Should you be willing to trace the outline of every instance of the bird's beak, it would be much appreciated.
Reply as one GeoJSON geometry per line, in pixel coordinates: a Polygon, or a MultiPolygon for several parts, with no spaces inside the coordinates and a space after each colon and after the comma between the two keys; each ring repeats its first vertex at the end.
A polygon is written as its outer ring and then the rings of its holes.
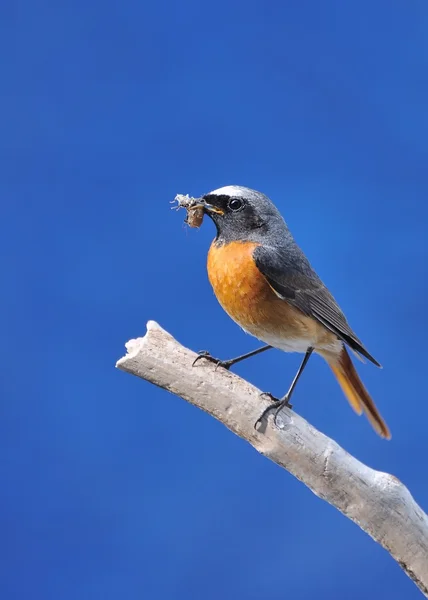
{"type": "Polygon", "coordinates": [[[208,213],[210,212],[222,215],[225,214],[223,210],[208,203],[202,198],[197,200],[195,204],[193,204],[191,208],[202,208],[208,213]]]}

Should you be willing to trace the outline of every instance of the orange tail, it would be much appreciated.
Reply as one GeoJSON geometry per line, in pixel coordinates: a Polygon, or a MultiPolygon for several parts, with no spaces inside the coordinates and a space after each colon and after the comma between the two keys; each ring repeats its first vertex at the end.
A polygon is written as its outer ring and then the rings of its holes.
{"type": "Polygon", "coordinates": [[[349,402],[355,411],[360,415],[364,412],[375,430],[382,438],[391,439],[391,434],[386,424],[382,418],[369,394],[361,381],[355,368],[345,347],[344,346],[339,356],[325,355],[324,356],[332,370],[349,402]]]}

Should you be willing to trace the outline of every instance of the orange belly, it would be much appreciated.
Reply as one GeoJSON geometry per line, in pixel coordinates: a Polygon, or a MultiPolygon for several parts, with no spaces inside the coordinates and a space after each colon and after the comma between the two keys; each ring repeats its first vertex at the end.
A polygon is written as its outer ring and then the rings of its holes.
{"type": "Polygon", "coordinates": [[[288,351],[304,352],[309,347],[327,347],[337,344],[337,337],[319,323],[276,295],[254,263],[252,254],[257,245],[253,243],[235,242],[218,246],[214,241],[209,249],[207,265],[209,279],[219,303],[232,319],[245,330],[259,339],[275,347],[288,351]]]}

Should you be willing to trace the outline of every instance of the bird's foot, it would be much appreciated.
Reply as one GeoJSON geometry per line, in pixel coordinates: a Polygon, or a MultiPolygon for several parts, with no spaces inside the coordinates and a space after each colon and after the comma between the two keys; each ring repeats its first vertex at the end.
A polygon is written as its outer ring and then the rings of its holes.
{"type": "Polygon", "coordinates": [[[215,369],[216,371],[219,366],[228,370],[234,362],[233,360],[223,361],[214,357],[207,351],[199,351],[198,355],[194,361],[193,360],[192,367],[201,359],[205,359],[215,364],[216,365],[215,369]]]}
{"type": "Polygon", "coordinates": [[[284,407],[292,408],[292,404],[290,403],[287,395],[283,397],[285,398],[279,399],[275,397],[269,392],[263,392],[261,395],[269,398],[273,401],[262,413],[254,425],[254,428],[257,429],[257,426],[261,423],[268,413],[270,413],[273,409],[274,413],[274,424],[278,427],[277,419],[279,414],[284,407]]]}

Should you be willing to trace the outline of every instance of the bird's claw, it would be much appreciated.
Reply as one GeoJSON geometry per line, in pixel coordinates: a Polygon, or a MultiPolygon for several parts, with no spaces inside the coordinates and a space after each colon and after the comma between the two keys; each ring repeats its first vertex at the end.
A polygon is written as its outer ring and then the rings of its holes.
{"type": "Polygon", "coordinates": [[[274,423],[278,428],[277,418],[283,407],[287,407],[292,409],[292,405],[289,401],[287,396],[280,400],[274,396],[269,392],[264,392],[259,395],[268,397],[273,401],[270,405],[264,409],[262,413],[255,423],[254,427],[257,431],[257,426],[261,423],[267,414],[274,410],[274,423]]]}
{"type": "Polygon", "coordinates": [[[208,351],[200,351],[199,350],[198,355],[195,359],[192,364],[192,367],[195,366],[198,361],[203,358],[207,358],[208,360],[213,359],[208,351]]]}
{"type": "Polygon", "coordinates": [[[272,402],[273,403],[272,406],[280,401],[277,397],[276,397],[270,392],[261,392],[260,395],[260,397],[265,397],[269,398],[272,402]]]}
{"type": "Polygon", "coordinates": [[[195,359],[192,364],[192,368],[200,359],[205,359],[213,363],[215,363],[215,370],[217,370],[219,366],[228,370],[231,366],[233,364],[232,361],[223,361],[214,357],[207,351],[200,351],[195,359]]]}

